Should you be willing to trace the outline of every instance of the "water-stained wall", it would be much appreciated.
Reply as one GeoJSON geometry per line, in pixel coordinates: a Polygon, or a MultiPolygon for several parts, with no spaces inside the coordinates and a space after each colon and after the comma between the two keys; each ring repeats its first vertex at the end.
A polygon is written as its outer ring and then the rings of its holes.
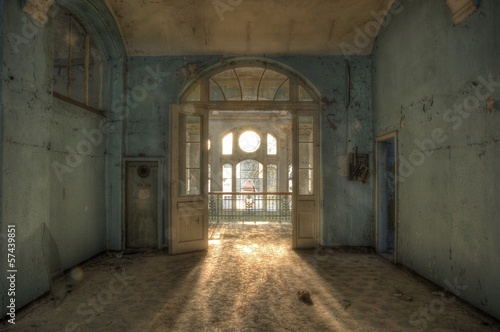
{"type": "MultiPolygon", "coordinates": [[[[1,90],[2,142],[2,164],[1,213],[2,249],[1,262],[7,262],[6,234],[8,225],[16,225],[15,250],[16,290],[15,297],[17,310],[49,290],[49,282],[44,255],[50,255],[49,260],[55,262],[59,261],[61,270],[67,269],[106,250],[106,170],[105,166],[106,132],[100,130],[106,122],[104,114],[97,114],[83,108],[54,97],[52,93],[53,57],[53,19],[58,13],[53,10],[47,26],[37,25],[23,13],[20,1],[2,1],[1,19],[3,23],[2,46],[3,57],[1,90]],[[43,251],[42,238],[45,226],[49,228],[58,250],[43,251]]],[[[1,274],[2,296],[1,315],[5,314],[10,300],[4,283],[6,270],[4,265],[1,274]]]]}
{"type": "MultiPolygon", "coordinates": [[[[491,314],[500,317],[500,291],[498,287],[500,276],[500,238],[498,194],[500,190],[499,166],[500,156],[500,106],[495,100],[500,100],[500,63],[497,58],[500,53],[500,3],[492,0],[481,1],[479,10],[459,25],[453,27],[451,13],[444,1],[425,0],[421,1],[396,1],[398,14],[392,15],[378,37],[374,54],[373,86],[374,128],[375,137],[397,129],[399,145],[399,188],[398,261],[491,314]]],[[[413,319],[417,325],[427,318],[417,315],[413,319]]]]}
{"type": "MultiPolygon", "coordinates": [[[[323,207],[322,211],[324,224],[320,238],[325,245],[337,245],[370,246],[371,240],[372,207],[371,203],[372,185],[348,181],[347,175],[346,156],[357,146],[359,152],[372,154],[373,147],[371,129],[371,61],[369,57],[351,57],[349,62],[351,81],[346,80],[346,63],[343,57],[298,57],[256,58],[239,59],[235,61],[269,61],[295,72],[304,78],[319,91],[321,102],[321,115],[323,207]],[[346,106],[347,90],[349,86],[350,92],[350,104],[346,106]]],[[[183,89],[191,82],[197,79],[202,72],[213,66],[233,63],[234,58],[215,56],[193,57],[138,57],[130,58],[127,65],[127,81],[128,115],[124,123],[124,155],[128,157],[163,157],[168,163],[169,111],[170,105],[178,103],[183,89]]],[[[164,192],[168,192],[166,180],[164,192]]],[[[165,207],[168,200],[165,196],[165,207]]]]}
{"type": "MultiPolygon", "coordinates": [[[[118,29],[112,25],[113,19],[101,1],[95,0],[80,2],[61,0],[79,19],[92,35],[99,49],[104,51],[103,114],[96,114],[52,95],[53,55],[54,42],[52,20],[45,26],[30,30],[29,38],[23,35],[27,19],[18,1],[2,2],[3,32],[3,59],[1,92],[2,132],[2,233],[5,234],[7,225],[15,223],[18,230],[16,238],[19,276],[17,283],[19,291],[16,295],[17,307],[21,307],[48,291],[49,287],[41,244],[44,225],[48,226],[58,247],[62,269],[67,269],[107,249],[123,249],[123,157],[159,157],[165,160],[162,174],[166,175],[169,156],[168,146],[170,105],[178,103],[182,91],[206,69],[233,62],[233,58],[220,56],[126,57],[118,29]],[[26,39],[12,39],[13,33],[26,39]]],[[[326,245],[371,245],[372,214],[372,185],[348,181],[346,157],[357,146],[360,153],[372,154],[371,83],[371,61],[369,57],[350,57],[348,72],[344,57],[283,56],[272,58],[244,58],[244,62],[269,61],[298,74],[319,92],[321,117],[322,217],[321,242],[326,245]]],[[[166,235],[168,195],[162,196],[164,229],[166,235]]],[[[2,315],[5,311],[7,297],[2,283],[2,315]]],[[[169,193],[167,178],[163,177],[163,193],[169,193]]],[[[2,248],[2,258],[7,252],[2,248]]]]}

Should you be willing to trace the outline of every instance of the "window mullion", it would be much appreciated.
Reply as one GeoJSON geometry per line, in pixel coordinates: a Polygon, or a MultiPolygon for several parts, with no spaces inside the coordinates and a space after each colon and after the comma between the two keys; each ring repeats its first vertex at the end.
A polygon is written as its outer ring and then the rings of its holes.
{"type": "Polygon", "coordinates": [[[290,78],[290,99],[289,97],[290,102],[298,102],[299,100],[299,85],[296,78],[295,77],[291,77],[293,78],[290,78]]]}
{"type": "Polygon", "coordinates": [[[86,34],[85,39],[85,69],[84,67],[85,72],[84,93],[84,104],[88,106],[89,104],[89,85],[90,65],[90,38],[89,34],[86,34]]]}
{"type": "Polygon", "coordinates": [[[67,96],[71,98],[72,97],[71,90],[71,84],[72,64],[72,52],[73,32],[73,19],[71,16],[69,25],[68,48],[68,56],[67,83],[67,96]]]}

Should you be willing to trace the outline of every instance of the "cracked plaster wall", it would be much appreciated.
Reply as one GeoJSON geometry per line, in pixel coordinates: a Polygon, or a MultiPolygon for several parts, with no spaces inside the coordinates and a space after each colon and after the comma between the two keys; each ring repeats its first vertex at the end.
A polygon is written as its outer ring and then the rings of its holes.
{"type": "MultiPolygon", "coordinates": [[[[371,83],[371,61],[369,57],[351,57],[351,105],[347,110],[345,106],[346,90],[346,80],[345,59],[341,57],[288,57],[268,58],[300,73],[320,91],[321,104],[322,172],[323,197],[324,201],[322,210],[324,225],[321,231],[321,240],[327,245],[371,246],[372,200],[372,185],[359,182],[350,182],[345,175],[345,157],[355,146],[359,146],[359,152],[372,154],[371,83]]],[[[188,57],[138,57],[130,58],[127,65],[127,94],[131,96],[133,90],[147,83],[152,86],[155,79],[151,72],[162,73],[161,80],[156,80],[159,84],[139,98],[131,98],[130,112],[124,123],[124,141],[125,157],[163,157],[168,162],[168,112],[170,105],[178,102],[181,93],[190,80],[195,78],[204,70],[220,62],[229,61],[228,57],[210,56],[200,57],[190,56],[188,57]]],[[[168,193],[168,187],[165,180],[164,192],[168,193]]],[[[118,234],[118,229],[114,228],[111,232],[118,234]]],[[[163,212],[166,217],[168,213],[165,207],[163,212]]],[[[168,197],[162,202],[167,205],[168,197]]]]}
{"type": "MultiPolygon", "coordinates": [[[[106,249],[105,198],[105,143],[96,145],[88,155],[80,155],[82,161],[69,172],[63,174],[61,182],[52,168],[53,161],[66,165],[67,146],[77,150],[78,144],[86,139],[81,130],[98,128],[103,117],[52,97],[53,43],[53,33],[51,23],[44,27],[40,27],[26,43],[19,44],[17,52],[12,46],[8,33],[14,33],[22,37],[24,14],[17,1],[3,2],[2,20],[4,24],[2,38],[3,61],[1,91],[1,110],[3,119],[2,134],[2,211],[1,220],[2,234],[6,234],[7,225],[16,224],[16,267],[18,271],[16,283],[16,308],[20,308],[49,290],[49,283],[42,250],[42,236],[44,223],[49,227],[58,247],[62,269],[67,269],[101,252],[106,249]]],[[[7,300],[6,287],[2,288],[1,314],[5,314],[7,300]]],[[[2,237],[2,262],[7,262],[4,242],[2,237]]],[[[6,271],[2,269],[2,287],[6,271]]]]}
{"type": "Polygon", "coordinates": [[[457,285],[455,291],[466,300],[500,319],[500,290],[497,285],[500,278],[500,236],[498,195],[500,191],[499,163],[500,159],[500,113],[487,106],[487,98],[500,99],[500,84],[484,84],[484,80],[500,82],[500,63],[497,58],[500,53],[500,3],[490,0],[482,1],[479,10],[458,26],[452,26],[450,10],[443,1],[403,1],[408,8],[402,14],[392,17],[391,23],[382,30],[377,40],[374,55],[373,85],[374,129],[375,137],[398,129],[399,151],[399,210],[398,261],[441,286],[457,285]]]}

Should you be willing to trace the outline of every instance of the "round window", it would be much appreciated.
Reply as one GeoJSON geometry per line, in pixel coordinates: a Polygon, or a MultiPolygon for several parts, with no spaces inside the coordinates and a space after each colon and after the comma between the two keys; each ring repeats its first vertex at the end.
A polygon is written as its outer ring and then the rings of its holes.
{"type": "Polygon", "coordinates": [[[245,152],[254,152],[259,148],[260,144],[260,136],[256,133],[252,131],[247,131],[240,135],[239,140],[239,145],[241,149],[245,152]]]}

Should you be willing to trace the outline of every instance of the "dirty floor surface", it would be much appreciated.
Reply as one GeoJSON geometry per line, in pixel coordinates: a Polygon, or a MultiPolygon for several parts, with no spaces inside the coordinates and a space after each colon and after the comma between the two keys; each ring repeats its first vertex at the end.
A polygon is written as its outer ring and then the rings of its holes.
{"type": "Polygon", "coordinates": [[[209,251],[176,256],[169,256],[161,252],[126,254],[103,254],[71,272],[75,284],[57,309],[48,297],[42,298],[18,313],[16,326],[4,324],[0,328],[7,331],[254,331],[491,331],[500,331],[499,325],[455,298],[453,294],[431,286],[367,250],[291,251],[291,224],[242,223],[211,225],[209,251]],[[302,290],[310,292],[312,304],[298,299],[297,292],[302,290]]]}

